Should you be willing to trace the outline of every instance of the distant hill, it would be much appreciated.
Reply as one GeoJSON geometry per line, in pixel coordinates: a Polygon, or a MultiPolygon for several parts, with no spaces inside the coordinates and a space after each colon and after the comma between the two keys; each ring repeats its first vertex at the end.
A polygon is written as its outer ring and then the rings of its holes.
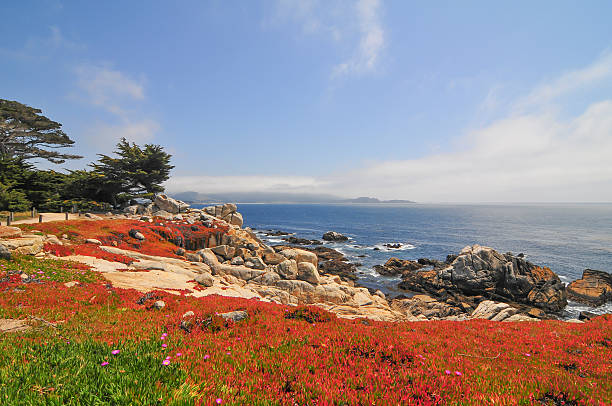
{"type": "Polygon", "coordinates": [[[347,203],[358,203],[362,204],[375,203],[394,203],[398,204],[415,203],[414,201],[406,200],[381,200],[377,198],[367,197],[357,197],[359,198],[352,199],[348,199],[342,200],[342,202],[347,203]]]}
{"type": "Polygon", "coordinates": [[[397,203],[402,204],[415,202],[407,200],[380,200],[376,198],[366,197],[361,197],[353,199],[344,199],[333,195],[317,194],[266,193],[267,192],[234,193],[212,194],[205,194],[193,191],[188,191],[184,192],[174,193],[169,194],[174,198],[193,204],[210,204],[230,202],[243,203],[349,203],[364,204],[397,203]]]}

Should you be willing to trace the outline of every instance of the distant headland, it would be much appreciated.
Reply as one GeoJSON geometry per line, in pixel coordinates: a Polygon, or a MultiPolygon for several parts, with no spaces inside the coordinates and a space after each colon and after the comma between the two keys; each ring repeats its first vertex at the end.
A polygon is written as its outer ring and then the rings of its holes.
{"type": "Polygon", "coordinates": [[[410,204],[416,202],[409,200],[383,200],[373,197],[344,198],[336,196],[324,194],[284,193],[250,192],[242,192],[218,194],[204,194],[193,191],[188,191],[184,192],[172,193],[171,196],[179,200],[193,204],[199,204],[222,203],[228,201],[232,201],[238,203],[302,203],[307,204],[322,203],[339,204],[337,203],[372,204],[410,204]]]}

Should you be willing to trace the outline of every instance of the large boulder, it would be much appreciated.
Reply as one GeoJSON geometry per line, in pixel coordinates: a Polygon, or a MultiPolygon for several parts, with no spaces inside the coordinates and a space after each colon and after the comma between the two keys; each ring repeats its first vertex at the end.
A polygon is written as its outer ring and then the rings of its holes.
{"type": "Polygon", "coordinates": [[[499,298],[505,298],[511,301],[524,303],[553,312],[557,312],[563,309],[567,303],[564,285],[556,274],[547,268],[534,265],[522,258],[511,254],[502,254],[490,248],[475,245],[464,248],[456,258],[447,266],[432,270],[409,272],[405,272],[400,287],[404,289],[429,292],[435,293],[441,289],[448,291],[458,291],[467,295],[482,295],[499,298]]]}
{"type": "Polygon", "coordinates": [[[612,301],[612,274],[602,271],[587,269],[583,271],[582,278],[569,284],[566,289],[568,298],[575,301],[593,306],[600,306],[607,302],[612,301]]]}
{"type": "Polygon", "coordinates": [[[0,259],[4,259],[9,260],[11,259],[11,253],[9,249],[1,243],[0,244],[0,259]]]}
{"type": "Polygon", "coordinates": [[[162,210],[172,214],[176,214],[180,212],[185,211],[189,206],[189,205],[181,201],[172,198],[164,194],[160,194],[155,197],[153,202],[155,210],[154,211],[162,210]]]}
{"type": "Polygon", "coordinates": [[[380,275],[389,276],[396,275],[400,275],[407,271],[415,271],[424,267],[416,261],[406,260],[401,260],[392,256],[384,265],[377,265],[373,267],[380,275]]]}
{"type": "Polygon", "coordinates": [[[347,241],[348,239],[349,238],[337,232],[333,231],[329,231],[325,233],[322,235],[323,240],[330,241],[337,241],[335,242],[342,241],[347,241]]]}
{"type": "Polygon", "coordinates": [[[316,267],[312,263],[308,262],[299,262],[298,265],[298,272],[297,279],[306,281],[317,286],[320,282],[320,277],[316,267]]]}
{"type": "Polygon", "coordinates": [[[0,225],[0,238],[13,238],[22,236],[22,232],[20,228],[9,226],[4,226],[0,225]]]}
{"type": "Polygon", "coordinates": [[[279,252],[280,254],[288,259],[294,259],[297,263],[304,262],[308,262],[312,263],[316,267],[318,264],[318,259],[316,254],[302,249],[293,248],[291,249],[285,249],[279,252]]]}
{"type": "Polygon", "coordinates": [[[203,208],[204,212],[208,215],[213,216],[225,221],[230,224],[235,226],[242,227],[243,223],[243,216],[237,210],[237,206],[232,203],[227,203],[223,205],[211,206],[203,208]]]}
{"type": "Polygon", "coordinates": [[[43,250],[43,246],[44,242],[43,237],[35,235],[23,235],[22,237],[7,239],[2,241],[2,243],[11,253],[16,254],[31,255],[35,255],[39,253],[43,250]]]}
{"type": "Polygon", "coordinates": [[[293,280],[297,278],[298,272],[298,266],[296,261],[292,259],[287,259],[274,267],[275,271],[280,277],[284,279],[293,280]]]}

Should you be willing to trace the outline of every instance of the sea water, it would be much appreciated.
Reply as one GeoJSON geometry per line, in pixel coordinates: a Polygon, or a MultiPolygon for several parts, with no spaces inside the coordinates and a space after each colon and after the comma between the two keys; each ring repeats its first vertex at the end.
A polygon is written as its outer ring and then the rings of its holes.
{"type": "MultiPolygon", "coordinates": [[[[264,236],[264,230],[282,230],[303,238],[320,240],[324,232],[334,230],[351,238],[347,243],[325,242],[325,246],[341,251],[352,262],[359,262],[359,283],[394,296],[402,292],[397,289],[400,278],[379,276],[373,269],[374,265],[383,264],[391,257],[414,260],[421,258],[444,260],[448,254],[456,254],[465,246],[476,244],[491,247],[500,252],[523,253],[530,262],[551,268],[566,283],[580,278],[584,269],[589,268],[612,272],[612,204],[447,205],[439,204],[239,204],[239,210],[244,216],[246,226],[256,229],[261,237],[270,244],[283,244],[282,237],[264,236]],[[386,243],[401,243],[401,249],[385,248],[386,243]]],[[[612,312],[611,303],[596,309],[570,302],[566,316],[573,317],[582,309],[600,313],[612,312]]]]}

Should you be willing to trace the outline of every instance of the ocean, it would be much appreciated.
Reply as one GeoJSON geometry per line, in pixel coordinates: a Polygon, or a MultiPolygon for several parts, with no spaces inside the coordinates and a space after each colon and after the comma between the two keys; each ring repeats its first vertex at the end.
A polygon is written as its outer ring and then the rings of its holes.
{"type": "MultiPolygon", "coordinates": [[[[321,240],[323,232],[334,230],[351,238],[347,243],[324,243],[329,247],[342,251],[350,261],[359,263],[359,284],[381,290],[391,296],[401,293],[397,288],[400,278],[379,276],[373,269],[373,265],[382,264],[391,257],[414,260],[421,258],[444,260],[448,254],[457,253],[467,245],[478,244],[491,247],[500,252],[524,253],[527,259],[535,264],[549,267],[566,283],[580,278],[584,269],[589,268],[612,272],[612,204],[554,204],[504,205],[500,204],[482,205],[410,204],[403,205],[387,204],[239,204],[238,210],[243,214],[246,226],[256,229],[261,237],[270,244],[282,243],[281,237],[267,237],[261,232],[267,230],[280,230],[292,233],[301,238],[321,240]],[[402,243],[401,249],[385,248],[385,243],[402,243]]],[[[611,303],[596,309],[570,302],[565,317],[575,317],[581,309],[601,313],[612,312],[611,303]]]]}

